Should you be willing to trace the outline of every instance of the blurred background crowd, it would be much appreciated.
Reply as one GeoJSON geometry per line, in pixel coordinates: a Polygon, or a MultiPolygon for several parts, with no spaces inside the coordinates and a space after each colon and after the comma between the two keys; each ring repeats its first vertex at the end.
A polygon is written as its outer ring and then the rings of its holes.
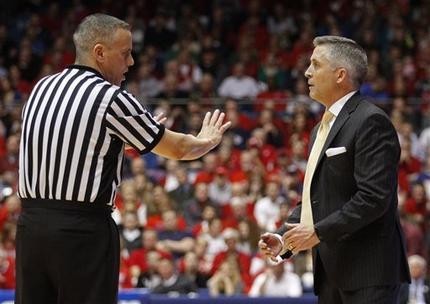
{"type": "Polygon", "coordinates": [[[411,264],[417,266],[416,276],[423,277],[429,272],[427,266],[430,244],[429,222],[430,202],[430,0],[336,0],[332,1],[232,0],[123,0],[66,1],[29,0],[0,2],[0,288],[14,288],[14,257],[16,221],[20,211],[20,200],[16,195],[21,111],[35,82],[45,75],[58,72],[74,62],[72,34],[79,21],[89,13],[104,12],[125,20],[132,25],[135,65],[130,69],[124,86],[155,114],[163,112],[167,117],[166,125],[169,129],[196,134],[205,111],[221,108],[233,124],[218,148],[197,161],[187,162],[167,161],[152,154],[141,156],[133,151],[127,151],[123,182],[116,198],[113,216],[120,228],[122,240],[120,288],[145,287],[156,293],[193,293],[205,288],[211,295],[225,294],[272,295],[297,297],[312,290],[311,259],[309,253],[302,253],[285,263],[276,266],[267,264],[258,253],[257,242],[262,232],[275,230],[284,223],[290,211],[300,199],[310,132],[322,113],[320,105],[310,99],[304,72],[309,62],[313,38],[318,35],[342,35],[354,39],[366,49],[369,60],[369,73],[360,93],[372,96],[391,118],[397,130],[401,145],[398,194],[400,214],[411,264]]]}

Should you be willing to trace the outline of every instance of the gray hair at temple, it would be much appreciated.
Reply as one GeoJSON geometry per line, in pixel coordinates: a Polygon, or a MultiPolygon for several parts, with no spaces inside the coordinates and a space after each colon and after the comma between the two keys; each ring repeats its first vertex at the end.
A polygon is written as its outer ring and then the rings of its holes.
{"type": "Polygon", "coordinates": [[[104,14],[96,13],[98,14],[93,14],[86,17],[83,20],[78,26],[76,30],[73,35],[73,39],[76,49],[76,57],[79,58],[83,53],[87,53],[98,43],[108,43],[113,40],[113,36],[118,29],[130,30],[130,25],[124,21],[112,16],[104,14]]]}
{"type": "Polygon", "coordinates": [[[357,88],[363,83],[367,75],[368,63],[366,52],[362,47],[353,40],[344,37],[336,36],[320,36],[313,39],[313,44],[315,47],[325,45],[328,49],[327,55],[330,62],[331,62],[334,68],[344,67],[349,74],[354,86],[357,88]]]}

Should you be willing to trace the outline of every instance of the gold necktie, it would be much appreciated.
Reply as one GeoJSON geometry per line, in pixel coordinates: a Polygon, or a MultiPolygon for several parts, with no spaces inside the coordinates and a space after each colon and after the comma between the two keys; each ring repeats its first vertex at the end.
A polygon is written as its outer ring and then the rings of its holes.
{"type": "Polygon", "coordinates": [[[317,163],[319,157],[322,149],[327,138],[330,128],[329,123],[334,116],[330,111],[326,110],[322,118],[320,126],[314,143],[312,147],[311,152],[308,159],[304,180],[302,196],[301,213],[300,223],[304,224],[308,226],[313,226],[313,222],[312,209],[311,203],[310,194],[312,179],[317,163]]]}

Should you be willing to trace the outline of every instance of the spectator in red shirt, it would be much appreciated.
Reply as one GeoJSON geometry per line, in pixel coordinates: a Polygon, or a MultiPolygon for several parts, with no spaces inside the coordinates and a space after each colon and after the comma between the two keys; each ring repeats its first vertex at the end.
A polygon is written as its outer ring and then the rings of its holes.
{"type": "Polygon", "coordinates": [[[20,140],[18,134],[12,134],[7,138],[6,143],[6,156],[1,158],[0,159],[0,175],[4,174],[6,172],[16,172],[18,171],[19,149],[19,144],[20,140]]]}
{"type": "Polygon", "coordinates": [[[195,179],[194,184],[201,183],[210,183],[213,179],[214,173],[215,175],[215,170],[218,164],[218,157],[216,153],[214,152],[210,152],[204,156],[203,157],[203,166],[201,170],[197,172],[196,178],[195,179]]]}
{"type": "Polygon", "coordinates": [[[130,255],[129,262],[130,266],[135,266],[139,267],[140,272],[144,272],[148,269],[147,260],[147,254],[150,252],[155,251],[159,253],[163,257],[170,258],[172,257],[170,253],[166,251],[161,250],[157,245],[159,240],[156,231],[151,229],[146,229],[142,234],[141,245],[142,243],[142,248],[134,250],[130,255]]]}
{"type": "Polygon", "coordinates": [[[16,194],[14,194],[7,197],[2,205],[1,204],[0,211],[0,231],[4,228],[5,224],[9,222],[13,223],[17,223],[16,222],[21,210],[21,202],[19,198],[16,194]]]}
{"type": "Polygon", "coordinates": [[[405,213],[409,220],[417,224],[421,227],[422,231],[425,232],[425,221],[429,213],[429,209],[430,205],[426,195],[426,192],[423,183],[414,183],[412,187],[409,198],[407,198],[405,203],[403,207],[405,213]]]}
{"type": "Polygon", "coordinates": [[[14,289],[15,287],[16,280],[15,279],[15,259],[12,257],[8,256],[4,249],[0,248],[0,289],[14,289]]]}
{"type": "Polygon", "coordinates": [[[404,191],[409,192],[410,188],[410,181],[415,180],[417,176],[421,169],[421,164],[420,160],[412,155],[411,150],[411,144],[409,138],[404,138],[401,144],[401,151],[399,167],[399,172],[398,170],[399,178],[399,188],[404,191]]]}

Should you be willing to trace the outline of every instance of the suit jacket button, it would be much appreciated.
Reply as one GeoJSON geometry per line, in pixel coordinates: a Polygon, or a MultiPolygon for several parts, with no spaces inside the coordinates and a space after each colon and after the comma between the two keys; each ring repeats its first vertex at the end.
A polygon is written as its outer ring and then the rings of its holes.
{"type": "Polygon", "coordinates": [[[312,204],[317,204],[318,202],[319,201],[316,200],[312,201],[312,204]]]}

